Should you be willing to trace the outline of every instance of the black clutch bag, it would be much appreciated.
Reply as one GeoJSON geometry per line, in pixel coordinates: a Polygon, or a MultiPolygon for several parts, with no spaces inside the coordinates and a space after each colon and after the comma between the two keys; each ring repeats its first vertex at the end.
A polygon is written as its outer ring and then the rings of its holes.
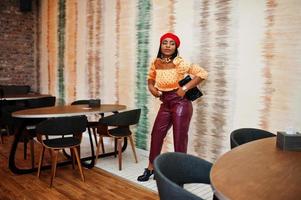
{"type": "MultiPolygon", "coordinates": [[[[185,95],[187,99],[193,101],[202,96],[204,94],[201,91],[201,90],[196,87],[195,87],[191,89],[186,92],[185,95]]],[[[182,87],[183,86],[192,80],[190,76],[188,74],[185,78],[179,81],[179,85],[182,87]]]]}

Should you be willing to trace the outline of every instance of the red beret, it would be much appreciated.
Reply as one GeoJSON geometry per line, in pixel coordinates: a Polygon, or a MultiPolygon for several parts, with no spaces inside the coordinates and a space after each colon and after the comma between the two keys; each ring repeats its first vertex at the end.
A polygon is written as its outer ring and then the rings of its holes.
{"type": "Polygon", "coordinates": [[[180,45],[180,39],[175,34],[171,33],[167,33],[163,35],[162,35],[160,39],[160,45],[164,39],[169,38],[170,38],[175,41],[177,49],[180,45]]]}

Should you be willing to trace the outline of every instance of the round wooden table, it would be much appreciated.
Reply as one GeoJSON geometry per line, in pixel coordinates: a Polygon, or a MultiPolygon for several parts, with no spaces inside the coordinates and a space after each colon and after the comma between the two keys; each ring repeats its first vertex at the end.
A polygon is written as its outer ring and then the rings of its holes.
{"type": "Polygon", "coordinates": [[[111,112],[117,112],[117,111],[126,109],[126,105],[105,104],[101,104],[101,106],[92,108],[87,105],[72,105],[60,106],[48,107],[29,109],[17,111],[13,113],[12,114],[13,117],[20,118],[41,118],[62,117],[73,116],[86,115],[97,114],[111,112]]]}
{"type": "Polygon", "coordinates": [[[283,151],[276,147],[276,137],[257,140],[237,147],[220,157],[212,167],[210,176],[211,180],[211,184],[216,195],[220,200],[224,199],[239,200],[264,200],[268,199],[279,200],[292,200],[301,199],[301,152],[289,151],[283,151]]]}
{"type": "MultiPolygon", "coordinates": [[[[26,126],[26,120],[37,118],[65,117],[70,116],[88,115],[95,114],[99,114],[111,112],[115,113],[116,112],[126,109],[126,105],[104,104],[99,105],[101,106],[91,108],[87,105],[73,105],[59,106],[47,107],[28,109],[17,111],[12,113],[12,116],[16,118],[22,118],[22,124],[19,129],[15,135],[13,143],[11,149],[9,157],[9,167],[11,171],[17,174],[23,174],[32,172],[37,171],[37,168],[25,169],[21,169],[16,166],[15,160],[15,156],[18,144],[21,138],[23,130],[26,126]]],[[[91,169],[94,165],[95,158],[94,147],[93,142],[91,134],[90,129],[88,129],[91,147],[91,156],[80,159],[83,161],[90,161],[90,164],[83,165],[91,169]]],[[[102,157],[115,154],[115,152],[111,152],[98,156],[102,157]]],[[[58,165],[70,164],[70,162],[66,162],[64,163],[59,163],[58,165]]],[[[42,169],[49,168],[51,166],[43,166],[42,169]]],[[[126,142],[125,140],[123,150],[126,148],[126,142]]]]}

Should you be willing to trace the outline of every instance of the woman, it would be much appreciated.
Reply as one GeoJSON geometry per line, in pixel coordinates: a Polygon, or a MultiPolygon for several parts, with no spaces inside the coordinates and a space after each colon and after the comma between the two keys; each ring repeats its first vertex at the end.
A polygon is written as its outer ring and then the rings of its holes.
{"type": "Polygon", "coordinates": [[[161,151],[164,139],[169,129],[173,126],[174,151],[187,153],[188,134],[189,126],[193,110],[191,101],[190,101],[184,97],[186,91],[198,85],[199,83],[207,78],[207,72],[202,68],[197,65],[192,65],[185,62],[182,58],[178,56],[178,48],[180,45],[180,41],[178,37],[171,33],[167,33],[160,37],[160,46],[157,57],[152,63],[148,75],[148,88],[152,95],[159,98],[162,102],[153,126],[153,129],[151,135],[151,143],[148,166],[142,175],[138,177],[137,181],[148,181],[153,172],[153,160],[159,155],[161,151]],[[180,88],[178,82],[184,78],[188,73],[195,77],[188,83],[180,88]]]}

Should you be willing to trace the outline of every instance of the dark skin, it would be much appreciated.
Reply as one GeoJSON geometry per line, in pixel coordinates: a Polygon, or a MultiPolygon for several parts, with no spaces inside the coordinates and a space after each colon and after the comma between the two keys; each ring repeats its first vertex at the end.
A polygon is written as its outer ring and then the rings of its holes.
{"type": "MultiPolygon", "coordinates": [[[[174,53],[176,49],[176,45],[175,41],[170,38],[167,38],[163,40],[161,46],[160,45],[161,51],[162,55],[163,53],[163,58],[167,58],[174,54],[174,53]]],[[[148,80],[148,86],[149,90],[153,96],[158,97],[161,95],[161,94],[158,89],[154,87],[155,83],[155,81],[153,80],[148,80]]],[[[192,88],[197,86],[203,79],[202,79],[199,77],[194,77],[190,82],[185,85],[187,89],[186,90],[186,91],[192,88]]],[[[180,87],[177,91],[176,93],[180,96],[182,97],[185,95],[185,91],[180,87]]]]}
{"type": "MultiPolygon", "coordinates": [[[[161,45],[160,46],[161,53],[163,54],[163,58],[168,58],[172,56],[170,55],[173,55],[176,49],[176,45],[175,41],[170,38],[167,38],[163,40],[161,45]]],[[[181,86],[176,92],[178,96],[184,97],[185,93],[190,89],[197,86],[203,79],[199,77],[195,76],[192,80],[185,85],[187,89],[184,91],[181,86]]],[[[160,92],[155,86],[154,88],[155,83],[155,80],[148,79],[148,88],[151,94],[155,97],[159,98],[162,94],[161,90],[160,92]]],[[[153,164],[149,162],[148,165],[148,170],[153,170],[153,164]]]]}

